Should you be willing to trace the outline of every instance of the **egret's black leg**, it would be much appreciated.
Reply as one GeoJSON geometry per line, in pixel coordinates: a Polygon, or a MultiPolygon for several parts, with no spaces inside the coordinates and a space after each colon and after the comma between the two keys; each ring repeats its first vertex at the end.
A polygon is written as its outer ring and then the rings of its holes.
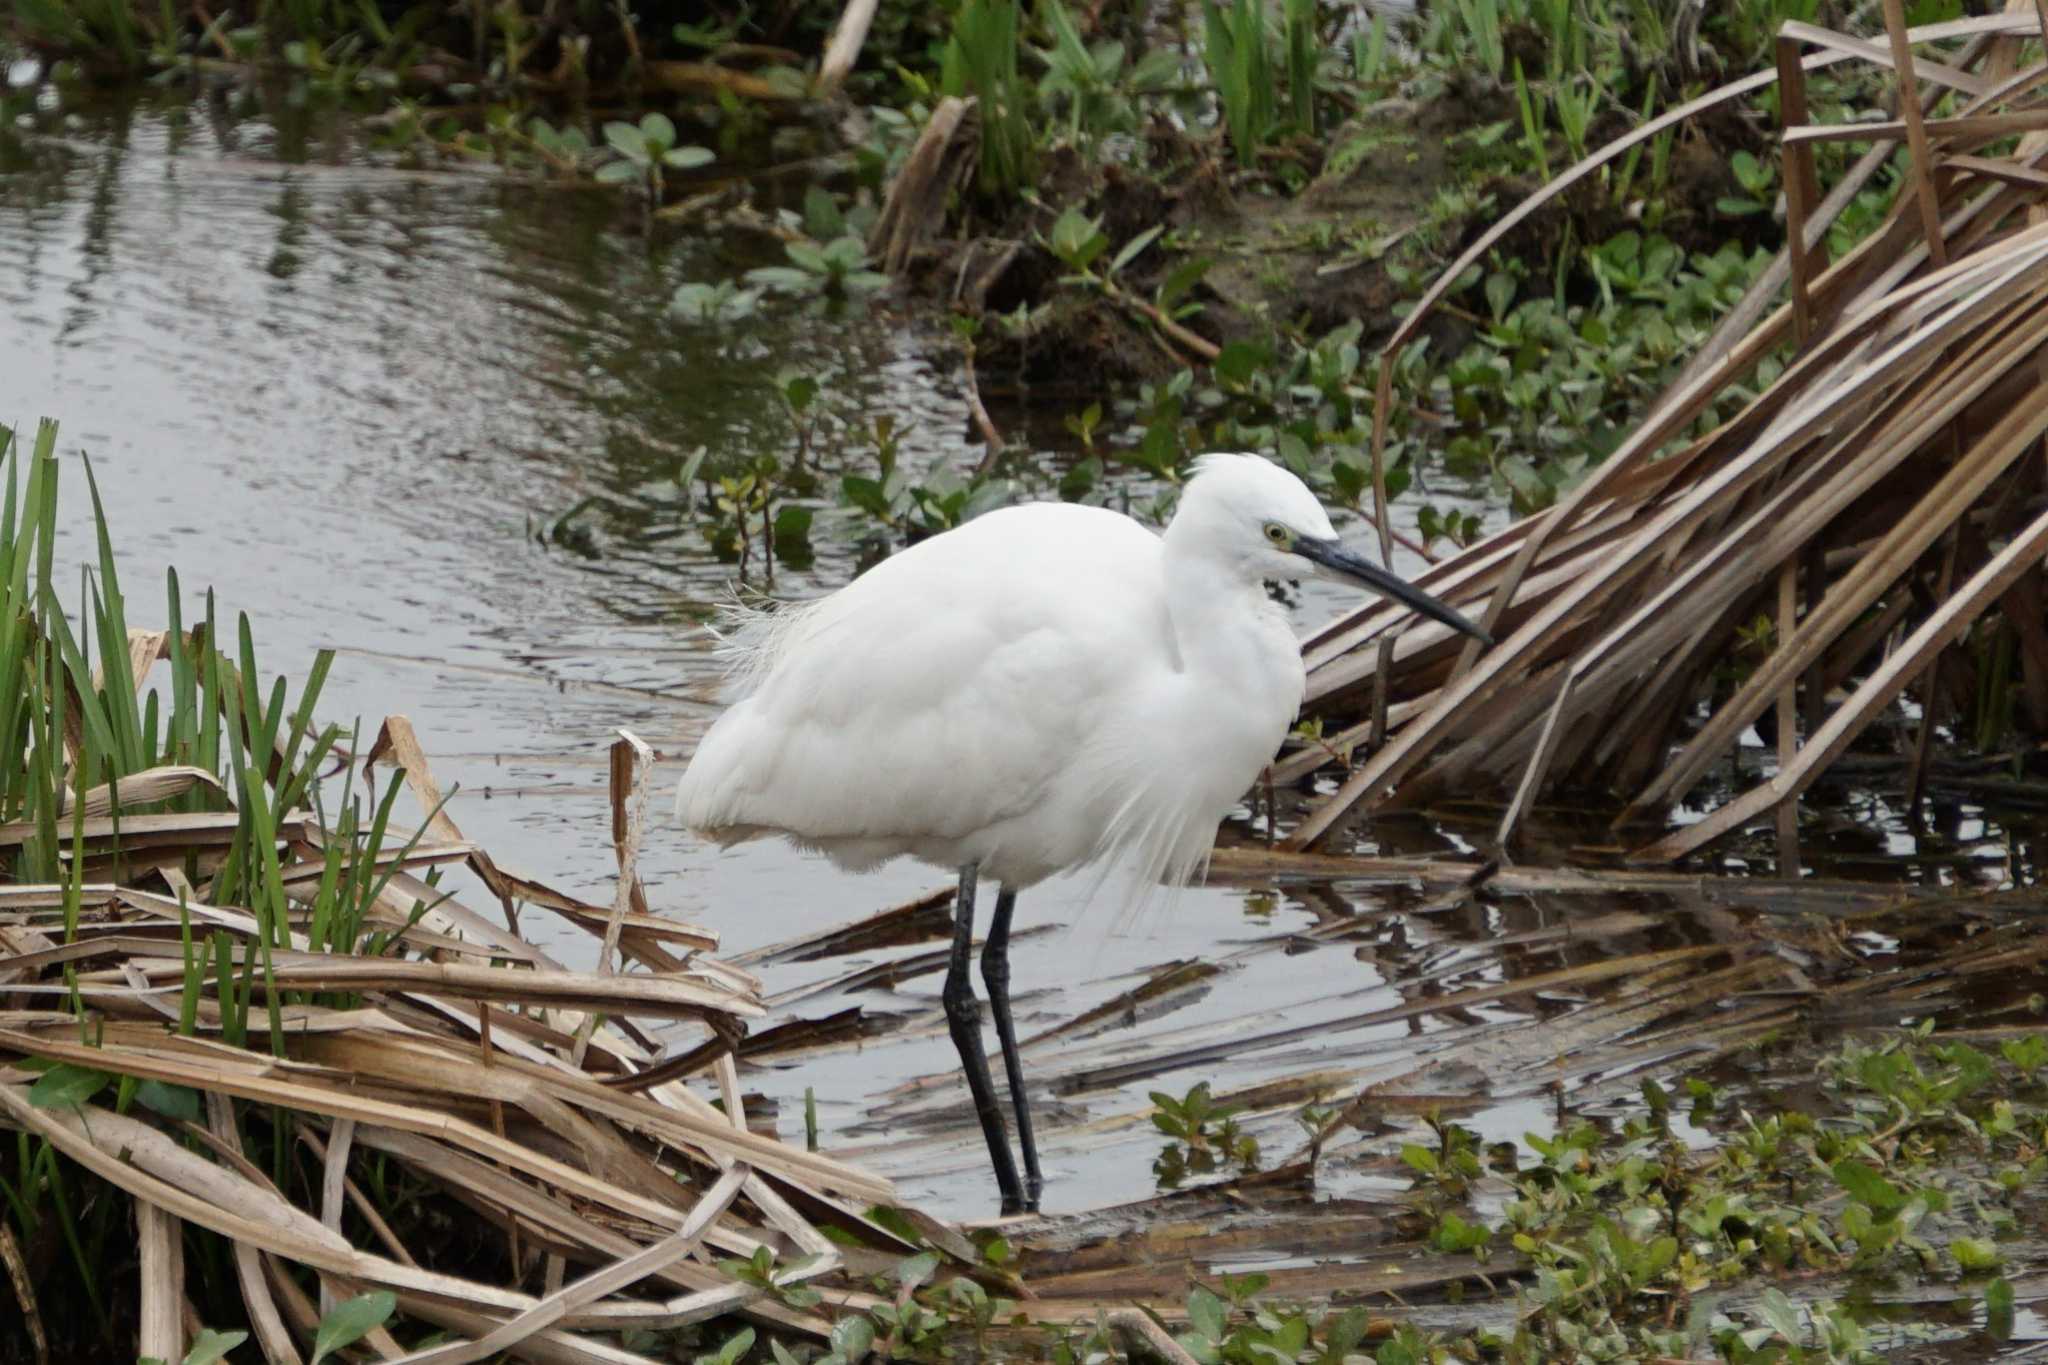
{"type": "Polygon", "coordinates": [[[981,1036],[979,1010],[971,986],[970,972],[977,866],[970,864],[961,869],[949,966],[943,989],[943,1000],[952,1039],[955,1043],[990,1154],[1005,1213],[1014,1212],[1023,1205],[1022,1189],[990,1073],[981,1036]]]}
{"type": "Polygon", "coordinates": [[[981,961],[982,972],[998,1036],[1015,1113],[1026,1184],[1026,1198],[1020,1209],[1005,1208],[1005,1212],[1037,1211],[1043,1186],[1026,1089],[1016,1042],[1009,997],[1010,968],[1008,958],[1009,932],[1016,894],[1006,886],[999,892],[981,961]]]}

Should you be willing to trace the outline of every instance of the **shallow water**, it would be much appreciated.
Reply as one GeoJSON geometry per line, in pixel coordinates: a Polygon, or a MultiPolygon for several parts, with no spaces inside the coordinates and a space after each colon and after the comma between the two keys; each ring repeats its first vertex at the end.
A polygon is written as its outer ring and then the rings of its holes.
{"type": "MultiPolygon", "coordinates": [[[[816,373],[841,405],[895,416],[908,462],[975,460],[946,340],[884,304],[842,318],[795,310],[722,327],[681,326],[665,314],[676,284],[728,274],[742,246],[674,233],[649,241],[608,195],[505,181],[487,172],[424,172],[379,165],[348,117],[219,99],[49,111],[0,143],[0,419],[62,421],[72,562],[89,556],[79,452],[89,453],[116,537],[133,623],[161,623],[164,569],[178,567],[191,621],[212,585],[225,612],[249,612],[266,668],[301,674],[316,647],[340,651],[321,709],[332,720],[410,715],[463,831],[507,863],[604,902],[612,895],[603,752],[615,727],[630,727],[660,749],[665,787],[715,711],[716,674],[697,623],[733,577],[687,522],[674,472],[692,449],[781,445],[790,435],[767,380],[788,364],[816,373]],[[593,558],[539,543],[532,530],[585,503],[593,558]]],[[[1510,996],[1445,1018],[1345,1022],[1407,1002],[1600,958],[1706,943],[1712,927],[1689,909],[1570,944],[1573,923],[1654,905],[1613,898],[1433,909],[1410,887],[1199,889],[1131,924],[1058,882],[1023,899],[1016,959],[1020,1032],[1028,1036],[1113,998],[1165,962],[1198,959],[1224,968],[1138,1023],[1033,1049],[1047,1076],[1049,1210],[1091,1207],[1148,1193],[1158,1142],[1139,1116],[1148,1090],[1241,1089],[1327,1067],[1337,1092],[1413,1067],[1447,1025],[1521,1024],[1572,1002],[1510,996]],[[1243,1040],[1310,1025],[1331,1035],[1243,1040]]],[[[821,1018],[860,1005],[886,1038],[774,1057],[745,1076],[797,1136],[805,1090],[815,1092],[825,1146],[862,1155],[898,1179],[903,1198],[966,1217],[993,1203],[938,1008],[935,970],[865,989],[834,983],[853,970],[930,953],[928,939],[824,960],[761,967],[791,1017],[821,1018]]],[[[655,908],[717,928],[730,955],[859,918],[942,885],[940,874],[902,864],[858,880],[776,844],[716,852],[665,826],[651,836],[641,866],[655,908]]],[[[1483,1063],[1449,1058],[1437,1078],[1489,1140],[1549,1126],[1557,1104],[1531,1090],[1490,1094],[1483,1063]]],[[[1873,863],[1898,836],[1880,823],[1845,827],[1842,851],[1870,850],[1864,875],[1974,878],[2008,846],[2001,826],[1959,809],[1949,874],[1873,863]]],[[[824,531],[810,568],[780,570],[778,595],[824,592],[852,574],[851,537],[824,531]]],[[[1292,1151],[1292,1091],[1256,1108],[1270,1160],[1292,1151]]],[[[1408,852],[1459,850],[1454,820],[1390,829],[1408,852]]],[[[530,919],[528,928],[569,960],[591,960],[587,939],[530,919]]],[[[1341,608],[1343,598],[1311,592],[1296,611],[1304,630],[1341,608]]],[[[1400,1184],[1363,1161],[1336,1185],[1363,1191],[1400,1184]]]]}

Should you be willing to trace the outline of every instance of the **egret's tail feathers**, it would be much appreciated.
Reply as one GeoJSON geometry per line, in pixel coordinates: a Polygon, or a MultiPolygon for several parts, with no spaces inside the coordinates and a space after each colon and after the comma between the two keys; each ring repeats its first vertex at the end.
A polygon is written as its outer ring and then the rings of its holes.
{"type": "Polygon", "coordinates": [[[1092,860],[1096,870],[1086,898],[1092,905],[1114,885],[1119,908],[1115,926],[1120,933],[1151,911],[1170,902],[1177,890],[1200,878],[1206,868],[1216,827],[1206,806],[1163,783],[1132,793],[1109,823],[1092,860]]]}

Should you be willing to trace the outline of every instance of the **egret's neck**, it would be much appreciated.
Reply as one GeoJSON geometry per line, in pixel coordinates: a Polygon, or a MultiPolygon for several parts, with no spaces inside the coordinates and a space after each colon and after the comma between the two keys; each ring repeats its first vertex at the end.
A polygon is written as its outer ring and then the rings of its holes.
{"type": "Polygon", "coordinates": [[[1283,610],[1267,595],[1263,583],[1245,576],[1243,569],[1184,536],[1176,537],[1177,522],[1165,531],[1165,576],[1169,612],[1183,667],[1208,685],[1271,704],[1284,704],[1290,716],[1301,700],[1302,673],[1298,646],[1283,610]]]}

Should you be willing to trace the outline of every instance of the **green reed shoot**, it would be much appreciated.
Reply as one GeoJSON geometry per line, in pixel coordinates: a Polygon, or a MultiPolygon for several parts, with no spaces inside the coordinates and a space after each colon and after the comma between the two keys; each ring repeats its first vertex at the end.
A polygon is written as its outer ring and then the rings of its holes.
{"type": "Polygon", "coordinates": [[[1272,133],[1275,124],[1274,93],[1279,83],[1270,51],[1264,0],[1232,0],[1228,9],[1211,0],[1204,0],[1205,38],[1203,57],[1220,103],[1229,137],[1241,165],[1250,166],[1272,133]]]}
{"type": "Polygon", "coordinates": [[[978,101],[981,131],[980,189],[985,193],[1012,194],[1037,182],[1036,139],[1031,121],[1032,105],[1030,89],[1019,73],[1020,19],[1017,0],[965,0],[955,12],[952,34],[942,57],[941,88],[951,95],[973,95],[978,101]]]}

